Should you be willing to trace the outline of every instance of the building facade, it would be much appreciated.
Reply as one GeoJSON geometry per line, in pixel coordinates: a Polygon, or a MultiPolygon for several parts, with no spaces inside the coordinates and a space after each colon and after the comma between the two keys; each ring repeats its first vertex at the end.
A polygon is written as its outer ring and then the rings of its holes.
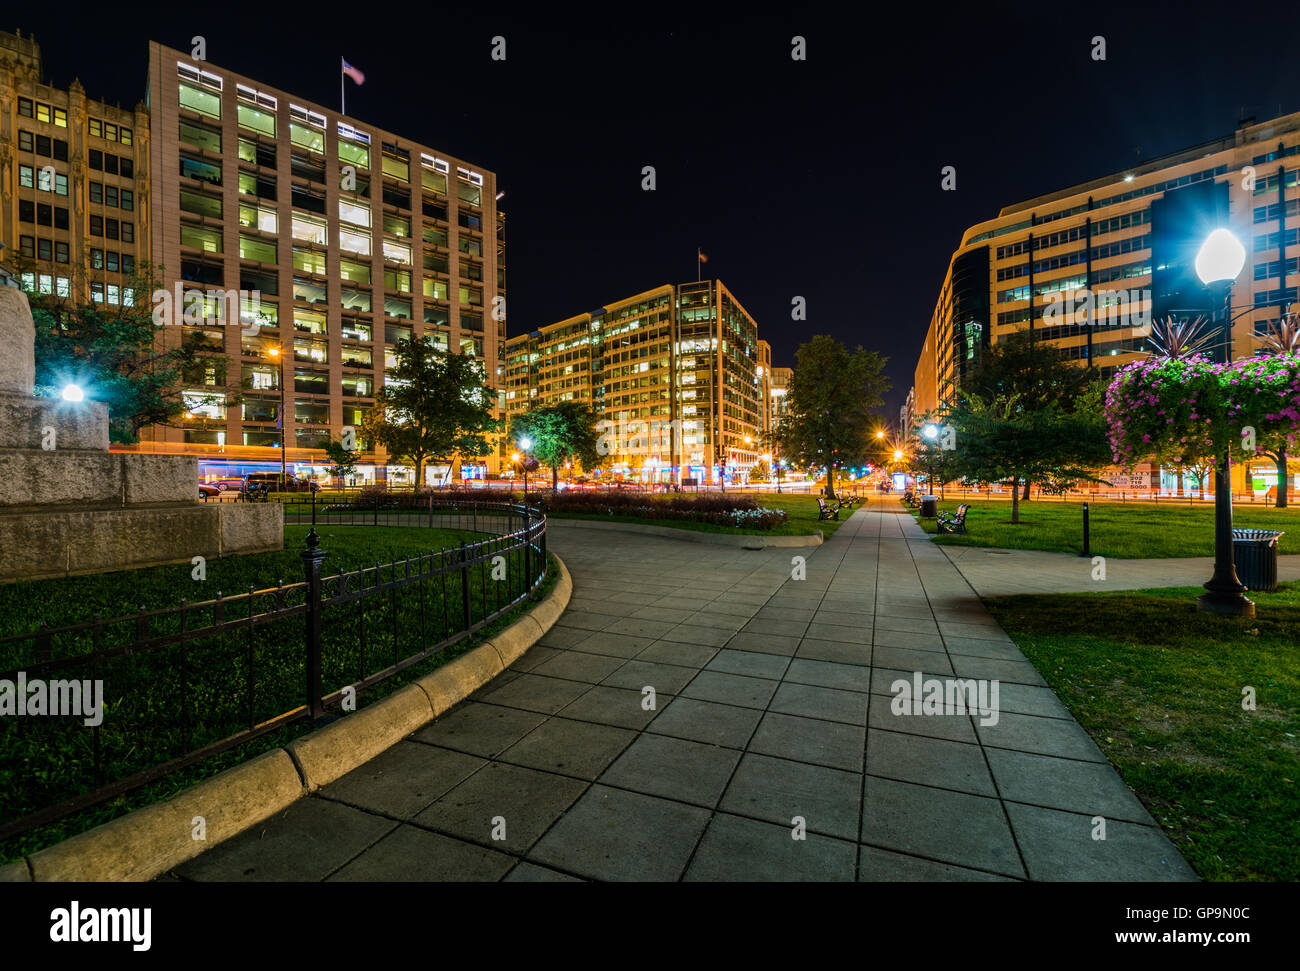
{"type": "Polygon", "coordinates": [[[144,448],[185,451],[242,464],[278,459],[282,435],[291,465],[321,465],[324,445],[351,428],[376,478],[389,478],[386,457],[363,439],[362,415],[373,404],[398,340],[428,337],[440,349],[479,357],[495,397],[505,333],[504,215],[498,211],[495,173],[424,145],[153,42],[149,52],[150,159],[156,216],[151,225],[151,249],[166,289],[198,290],[206,297],[201,321],[164,329],[173,343],[193,329],[210,342],[212,366],[187,390],[184,428],[156,427],[144,448]],[[230,405],[228,388],[241,388],[242,404],[230,405]],[[232,291],[241,295],[238,314],[227,301],[232,291]]]}
{"type": "Polygon", "coordinates": [[[1004,208],[997,217],[969,228],[948,266],[915,370],[912,414],[918,417],[947,403],[984,350],[1022,329],[1053,345],[1064,359],[1095,367],[1104,378],[1131,362],[1147,358],[1152,321],[1201,317],[1217,348],[1229,344],[1234,359],[1256,353],[1259,335],[1297,299],[1300,208],[1300,112],[1263,122],[1243,121],[1232,135],[1136,165],[1131,169],[1004,208]],[[1202,286],[1193,269],[1196,255],[1210,231],[1223,227],[1233,232],[1248,252],[1245,268],[1230,286],[1202,286]]]}
{"type": "Polygon", "coordinates": [[[129,110],[90,99],[76,80],[65,90],[46,85],[40,47],[33,38],[0,31],[0,243],[0,260],[26,290],[45,296],[118,305],[134,297],[127,283],[148,258],[150,223],[149,124],[144,105],[129,110]]]}
{"type": "Polygon", "coordinates": [[[597,414],[602,438],[600,475],[650,482],[729,482],[746,473],[760,458],[767,417],[765,382],[770,371],[770,351],[761,351],[756,322],[720,280],[661,286],[506,341],[505,408],[510,416],[571,399],[588,402],[597,414]]]}

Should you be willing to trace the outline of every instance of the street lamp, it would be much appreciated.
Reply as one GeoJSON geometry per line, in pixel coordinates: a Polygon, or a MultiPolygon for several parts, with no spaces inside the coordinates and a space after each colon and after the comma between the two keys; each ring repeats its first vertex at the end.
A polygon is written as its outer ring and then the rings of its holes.
{"type": "Polygon", "coordinates": [[[279,361],[279,375],[280,403],[279,416],[281,459],[282,465],[280,485],[280,490],[284,491],[287,478],[286,425],[285,416],[284,358],[280,347],[272,347],[268,349],[268,355],[279,361]]]}
{"type": "MultiPolygon", "coordinates": [[[[1254,603],[1244,596],[1245,585],[1241,583],[1235,569],[1232,528],[1231,471],[1231,447],[1225,444],[1215,463],[1215,559],[1213,577],[1203,585],[1208,592],[1197,599],[1200,610],[1226,615],[1250,617],[1255,615],[1254,603]]],[[[1207,286],[1217,282],[1226,282],[1225,307],[1230,303],[1231,284],[1243,269],[1246,258],[1245,248],[1228,229],[1219,228],[1211,232],[1197,254],[1194,265],[1201,282],[1207,286]]],[[[1225,363],[1231,363],[1231,324],[1229,320],[1225,344],[1225,363]]]]}

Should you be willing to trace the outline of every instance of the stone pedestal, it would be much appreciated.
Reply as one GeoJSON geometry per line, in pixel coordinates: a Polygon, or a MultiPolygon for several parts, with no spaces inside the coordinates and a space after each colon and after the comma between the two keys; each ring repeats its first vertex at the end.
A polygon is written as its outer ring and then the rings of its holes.
{"type": "Polygon", "coordinates": [[[200,503],[197,498],[197,459],[187,456],[110,454],[107,407],[99,402],[34,398],[34,325],[25,293],[0,286],[0,399],[0,582],[102,572],[189,561],[196,555],[212,558],[233,554],[278,550],[283,548],[283,509],[277,504],[200,503]]]}

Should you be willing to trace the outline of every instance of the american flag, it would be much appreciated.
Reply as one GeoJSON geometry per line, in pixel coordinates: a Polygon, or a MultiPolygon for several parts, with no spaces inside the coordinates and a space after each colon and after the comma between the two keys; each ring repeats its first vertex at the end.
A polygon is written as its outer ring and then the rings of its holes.
{"type": "Polygon", "coordinates": [[[365,77],[362,71],[351,65],[344,59],[342,62],[342,71],[344,75],[353,80],[356,84],[361,85],[364,83],[365,77]]]}

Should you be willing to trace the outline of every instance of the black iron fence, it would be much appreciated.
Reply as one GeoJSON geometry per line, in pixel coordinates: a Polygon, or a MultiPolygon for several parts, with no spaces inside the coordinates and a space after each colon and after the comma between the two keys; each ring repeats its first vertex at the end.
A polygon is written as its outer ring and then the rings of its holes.
{"type": "Polygon", "coordinates": [[[7,685],[28,711],[0,718],[0,840],[5,840],[143,786],[176,771],[296,723],[326,718],[370,687],[459,644],[521,603],[546,577],[546,519],[538,510],[511,502],[440,502],[423,499],[419,507],[315,503],[306,496],[284,504],[286,524],[313,523],[301,555],[303,580],[212,599],[82,622],[0,638],[0,692],[7,685]],[[322,576],[325,555],[314,526],[426,526],[491,534],[487,539],[322,576]],[[42,713],[33,711],[33,685],[43,685],[42,713]],[[98,721],[91,710],[97,684],[103,686],[98,721]],[[46,718],[56,707],[80,710],[46,718]]]}

